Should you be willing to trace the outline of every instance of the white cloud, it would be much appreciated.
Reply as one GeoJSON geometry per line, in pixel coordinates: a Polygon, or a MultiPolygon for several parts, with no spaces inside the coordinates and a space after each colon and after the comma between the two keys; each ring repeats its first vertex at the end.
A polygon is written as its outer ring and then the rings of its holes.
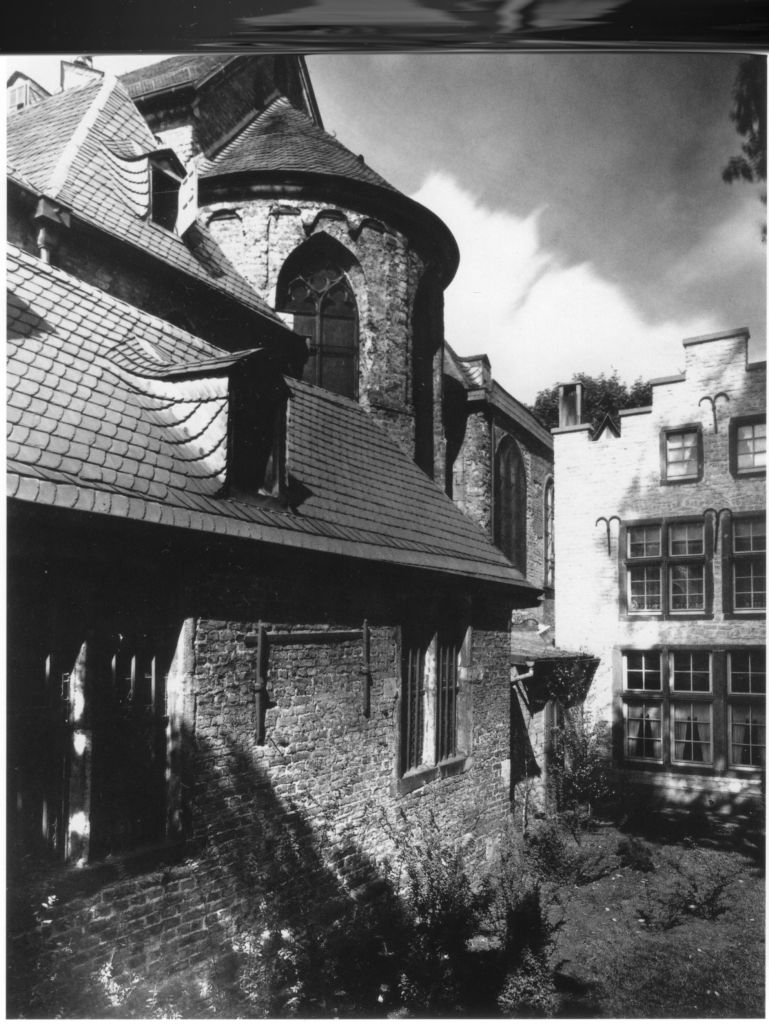
{"type": "Polygon", "coordinates": [[[655,377],[677,372],[683,366],[682,338],[715,331],[724,326],[707,317],[686,317],[652,325],[634,308],[618,287],[599,276],[589,262],[569,267],[541,247],[539,224],[541,209],[524,218],[486,208],[448,176],[433,173],[413,197],[439,215],[454,233],[462,255],[458,272],[445,297],[446,340],[462,355],[487,352],[495,378],[522,401],[532,401],[537,391],[582,371],[592,373],[619,371],[620,378],[655,377]]]}

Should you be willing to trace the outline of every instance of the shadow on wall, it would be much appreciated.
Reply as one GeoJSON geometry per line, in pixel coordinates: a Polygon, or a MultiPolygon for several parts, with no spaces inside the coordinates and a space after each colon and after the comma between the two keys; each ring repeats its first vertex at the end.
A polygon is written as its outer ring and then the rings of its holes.
{"type": "Polygon", "coordinates": [[[477,985],[477,964],[470,968],[466,944],[477,928],[481,897],[472,890],[460,847],[441,844],[439,830],[428,813],[396,811],[399,820],[373,808],[370,825],[390,840],[395,856],[374,862],[335,820],[335,801],[330,799],[313,820],[289,800],[278,799],[268,777],[249,752],[225,735],[217,749],[189,738],[199,780],[192,795],[193,818],[206,823],[192,854],[173,863],[164,851],[145,851],[83,869],[52,868],[19,853],[9,859],[8,952],[8,1016],[127,1017],[382,1016],[405,1001],[417,1011],[446,1013],[472,999],[484,1001],[481,1016],[494,1009],[494,967],[488,988],[477,985]]]}

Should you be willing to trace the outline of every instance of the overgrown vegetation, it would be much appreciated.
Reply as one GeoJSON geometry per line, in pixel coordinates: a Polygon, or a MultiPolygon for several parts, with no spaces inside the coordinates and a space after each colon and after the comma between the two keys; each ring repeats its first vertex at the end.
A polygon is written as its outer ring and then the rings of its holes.
{"type": "MultiPolygon", "coordinates": [[[[472,832],[453,842],[431,814],[414,812],[382,824],[391,841],[391,855],[379,864],[376,883],[327,902],[323,914],[292,914],[284,898],[259,897],[252,926],[242,926],[225,948],[213,950],[210,961],[175,977],[152,977],[118,967],[118,952],[84,979],[58,972],[56,959],[37,962],[33,1004],[19,1015],[116,1018],[421,1017],[460,1016],[677,1016],[683,1006],[689,1016],[761,1016],[761,880],[738,853],[714,851],[690,840],[671,848],[658,840],[646,840],[568,810],[532,819],[525,831],[513,825],[478,879],[478,852],[472,832]],[[634,957],[652,958],[656,974],[647,1007],[632,964],[634,957]],[[678,949],[690,949],[686,983],[668,984],[668,972],[679,973],[678,949]],[[712,987],[712,1006],[690,992],[693,972],[701,985],[712,987]],[[730,963],[736,963],[745,979],[731,979],[730,963]],[[710,978],[697,958],[710,964],[710,978]]],[[[583,761],[564,761],[564,783],[576,802],[591,804],[598,790],[584,786],[583,761]]],[[[52,906],[44,901],[37,909],[41,929],[51,918],[52,906]]],[[[590,735],[589,721],[579,727],[590,735]]]]}
{"type": "Polygon", "coordinates": [[[551,762],[549,770],[553,798],[558,809],[574,817],[584,816],[586,821],[590,820],[595,809],[609,805],[617,796],[611,770],[610,727],[604,722],[595,723],[581,704],[563,712],[560,725],[554,730],[551,762]]]}

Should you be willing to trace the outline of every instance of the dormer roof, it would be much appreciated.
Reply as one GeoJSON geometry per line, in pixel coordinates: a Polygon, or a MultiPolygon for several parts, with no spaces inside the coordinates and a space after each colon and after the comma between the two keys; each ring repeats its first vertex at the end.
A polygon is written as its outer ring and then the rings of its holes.
{"type": "Polygon", "coordinates": [[[8,262],[8,482],[10,496],[21,502],[130,519],[177,528],[444,573],[531,591],[535,590],[453,503],[388,437],[357,403],[287,377],[283,383],[289,393],[287,455],[289,507],[281,511],[223,495],[228,459],[229,392],[232,368],[249,363],[256,380],[261,372],[259,346],[242,353],[228,353],[104,293],[12,246],[8,262]]]}
{"type": "MultiPolygon", "coordinates": [[[[102,80],[54,95],[10,118],[7,135],[7,155],[10,180],[64,206],[81,221],[132,246],[270,319],[282,331],[282,322],[231,265],[204,226],[197,221],[184,239],[154,223],[149,216],[150,192],[149,159],[154,155],[168,157],[168,149],[160,147],[123,87],[114,77],[106,76],[102,80]]],[[[177,171],[183,173],[183,166],[178,162],[177,171]]]]}

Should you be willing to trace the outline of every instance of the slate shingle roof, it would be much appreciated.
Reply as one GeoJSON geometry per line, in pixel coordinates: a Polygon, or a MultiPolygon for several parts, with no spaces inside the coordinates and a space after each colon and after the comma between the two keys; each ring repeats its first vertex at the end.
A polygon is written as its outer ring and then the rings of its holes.
{"type": "Polygon", "coordinates": [[[149,173],[147,159],[137,159],[157,149],[159,145],[123,87],[116,79],[105,80],[57,94],[9,118],[7,137],[8,174],[24,187],[32,186],[47,197],[60,201],[80,218],[158,258],[200,282],[226,294],[278,324],[280,320],[237,272],[202,225],[193,225],[185,241],[149,220],[149,173]]]}
{"type": "Polygon", "coordinates": [[[288,472],[305,496],[293,511],[275,511],[218,495],[225,476],[229,377],[221,370],[234,357],[187,333],[99,291],[11,246],[8,261],[8,481],[10,497],[25,501],[414,567],[533,589],[485,537],[354,402],[289,378],[288,472]],[[188,363],[196,376],[178,381],[168,369],[188,363]]]}
{"type": "Polygon", "coordinates": [[[169,90],[187,85],[196,86],[218,70],[234,59],[233,55],[206,54],[202,55],[184,55],[171,57],[163,61],[125,73],[121,77],[121,81],[133,99],[147,96],[154,93],[169,90]]]}
{"type": "Polygon", "coordinates": [[[338,141],[318,126],[304,113],[294,108],[285,97],[280,97],[258,116],[214,157],[201,165],[201,178],[212,178],[235,173],[306,173],[330,175],[377,186],[396,193],[393,187],[338,141]]]}

